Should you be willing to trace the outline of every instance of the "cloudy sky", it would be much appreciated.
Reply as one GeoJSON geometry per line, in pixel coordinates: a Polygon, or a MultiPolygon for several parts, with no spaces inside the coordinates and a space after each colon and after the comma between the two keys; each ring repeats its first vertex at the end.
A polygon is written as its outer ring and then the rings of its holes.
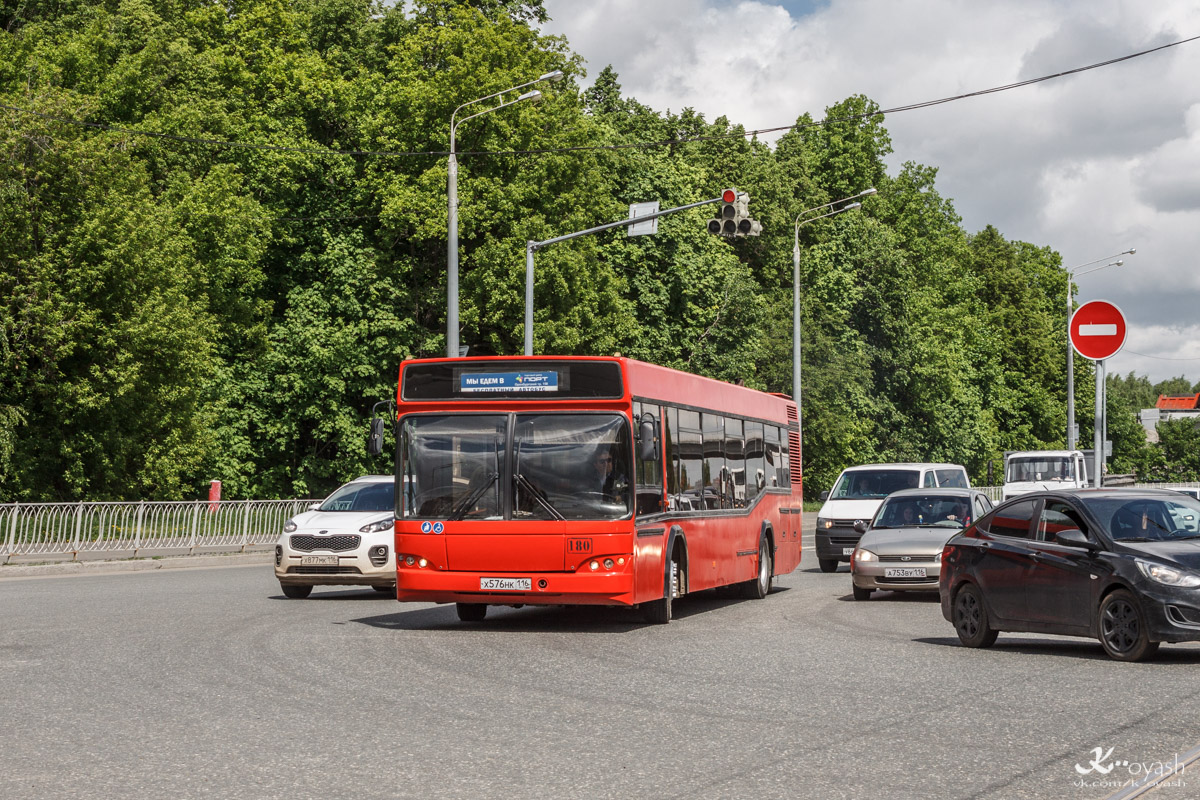
{"type": "MultiPolygon", "coordinates": [[[[1124,265],[1077,277],[1079,302],[1102,298],[1120,306],[1130,326],[1124,350],[1106,363],[1110,373],[1147,375],[1153,382],[1180,375],[1200,382],[1200,40],[1196,40],[1121,63],[1016,89],[885,117],[894,144],[888,170],[894,175],[905,160],[938,167],[938,193],[952,200],[969,233],[994,224],[1006,238],[1055,248],[1069,268],[1136,248],[1124,265]]],[[[1192,0],[1005,0],[987,3],[931,0],[543,0],[552,19],[544,32],[564,35],[587,63],[587,86],[607,63],[617,71],[624,93],[660,111],[693,107],[711,120],[723,115],[751,130],[789,125],[804,111],[820,120],[827,106],[860,92],[884,109],[986,89],[1087,66],[1200,35],[1200,4],[1192,0]]]]}

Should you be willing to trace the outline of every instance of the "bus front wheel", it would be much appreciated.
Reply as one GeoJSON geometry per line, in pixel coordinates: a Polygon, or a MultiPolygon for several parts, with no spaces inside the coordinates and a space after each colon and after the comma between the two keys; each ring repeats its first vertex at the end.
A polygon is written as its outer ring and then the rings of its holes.
{"type": "Polygon", "coordinates": [[[666,573],[664,577],[665,590],[663,599],[642,603],[643,615],[648,624],[666,624],[670,622],[672,614],[673,597],[677,595],[679,586],[678,563],[673,558],[666,563],[666,573]]]}
{"type": "Polygon", "coordinates": [[[460,603],[456,603],[456,609],[459,619],[464,622],[479,622],[485,619],[487,612],[487,604],[460,603]]]}

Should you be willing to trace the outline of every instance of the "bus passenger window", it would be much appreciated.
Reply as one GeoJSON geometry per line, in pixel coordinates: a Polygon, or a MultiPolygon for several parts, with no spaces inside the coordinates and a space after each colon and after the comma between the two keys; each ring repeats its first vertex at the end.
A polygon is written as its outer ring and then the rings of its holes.
{"type": "Polygon", "coordinates": [[[746,459],[745,472],[747,477],[746,496],[748,504],[752,504],[766,486],[766,479],[763,434],[763,423],[754,421],[745,421],[744,425],[745,437],[745,455],[746,459]]]}

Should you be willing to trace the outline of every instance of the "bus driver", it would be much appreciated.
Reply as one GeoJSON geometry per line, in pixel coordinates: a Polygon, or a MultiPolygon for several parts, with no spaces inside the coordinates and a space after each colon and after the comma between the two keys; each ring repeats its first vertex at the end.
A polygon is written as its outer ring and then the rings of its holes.
{"type": "Polygon", "coordinates": [[[584,491],[597,494],[607,503],[620,504],[627,504],[627,496],[628,482],[624,475],[616,468],[612,445],[602,444],[594,452],[587,472],[584,478],[584,491]]]}

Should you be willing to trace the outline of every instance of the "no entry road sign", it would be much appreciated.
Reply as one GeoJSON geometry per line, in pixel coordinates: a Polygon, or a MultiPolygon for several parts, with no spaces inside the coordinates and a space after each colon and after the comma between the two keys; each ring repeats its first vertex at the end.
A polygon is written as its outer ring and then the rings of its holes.
{"type": "Polygon", "coordinates": [[[1086,358],[1093,360],[1104,360],[1113,356],[1122,349],[1126,336],[1126,324],[1124,316],[1118,307],[1108,301],[1099,300],[1086,303],[1076,310],[1071,318],[1069,329],[1071,343],[1077,353],[1086,358]]]}

